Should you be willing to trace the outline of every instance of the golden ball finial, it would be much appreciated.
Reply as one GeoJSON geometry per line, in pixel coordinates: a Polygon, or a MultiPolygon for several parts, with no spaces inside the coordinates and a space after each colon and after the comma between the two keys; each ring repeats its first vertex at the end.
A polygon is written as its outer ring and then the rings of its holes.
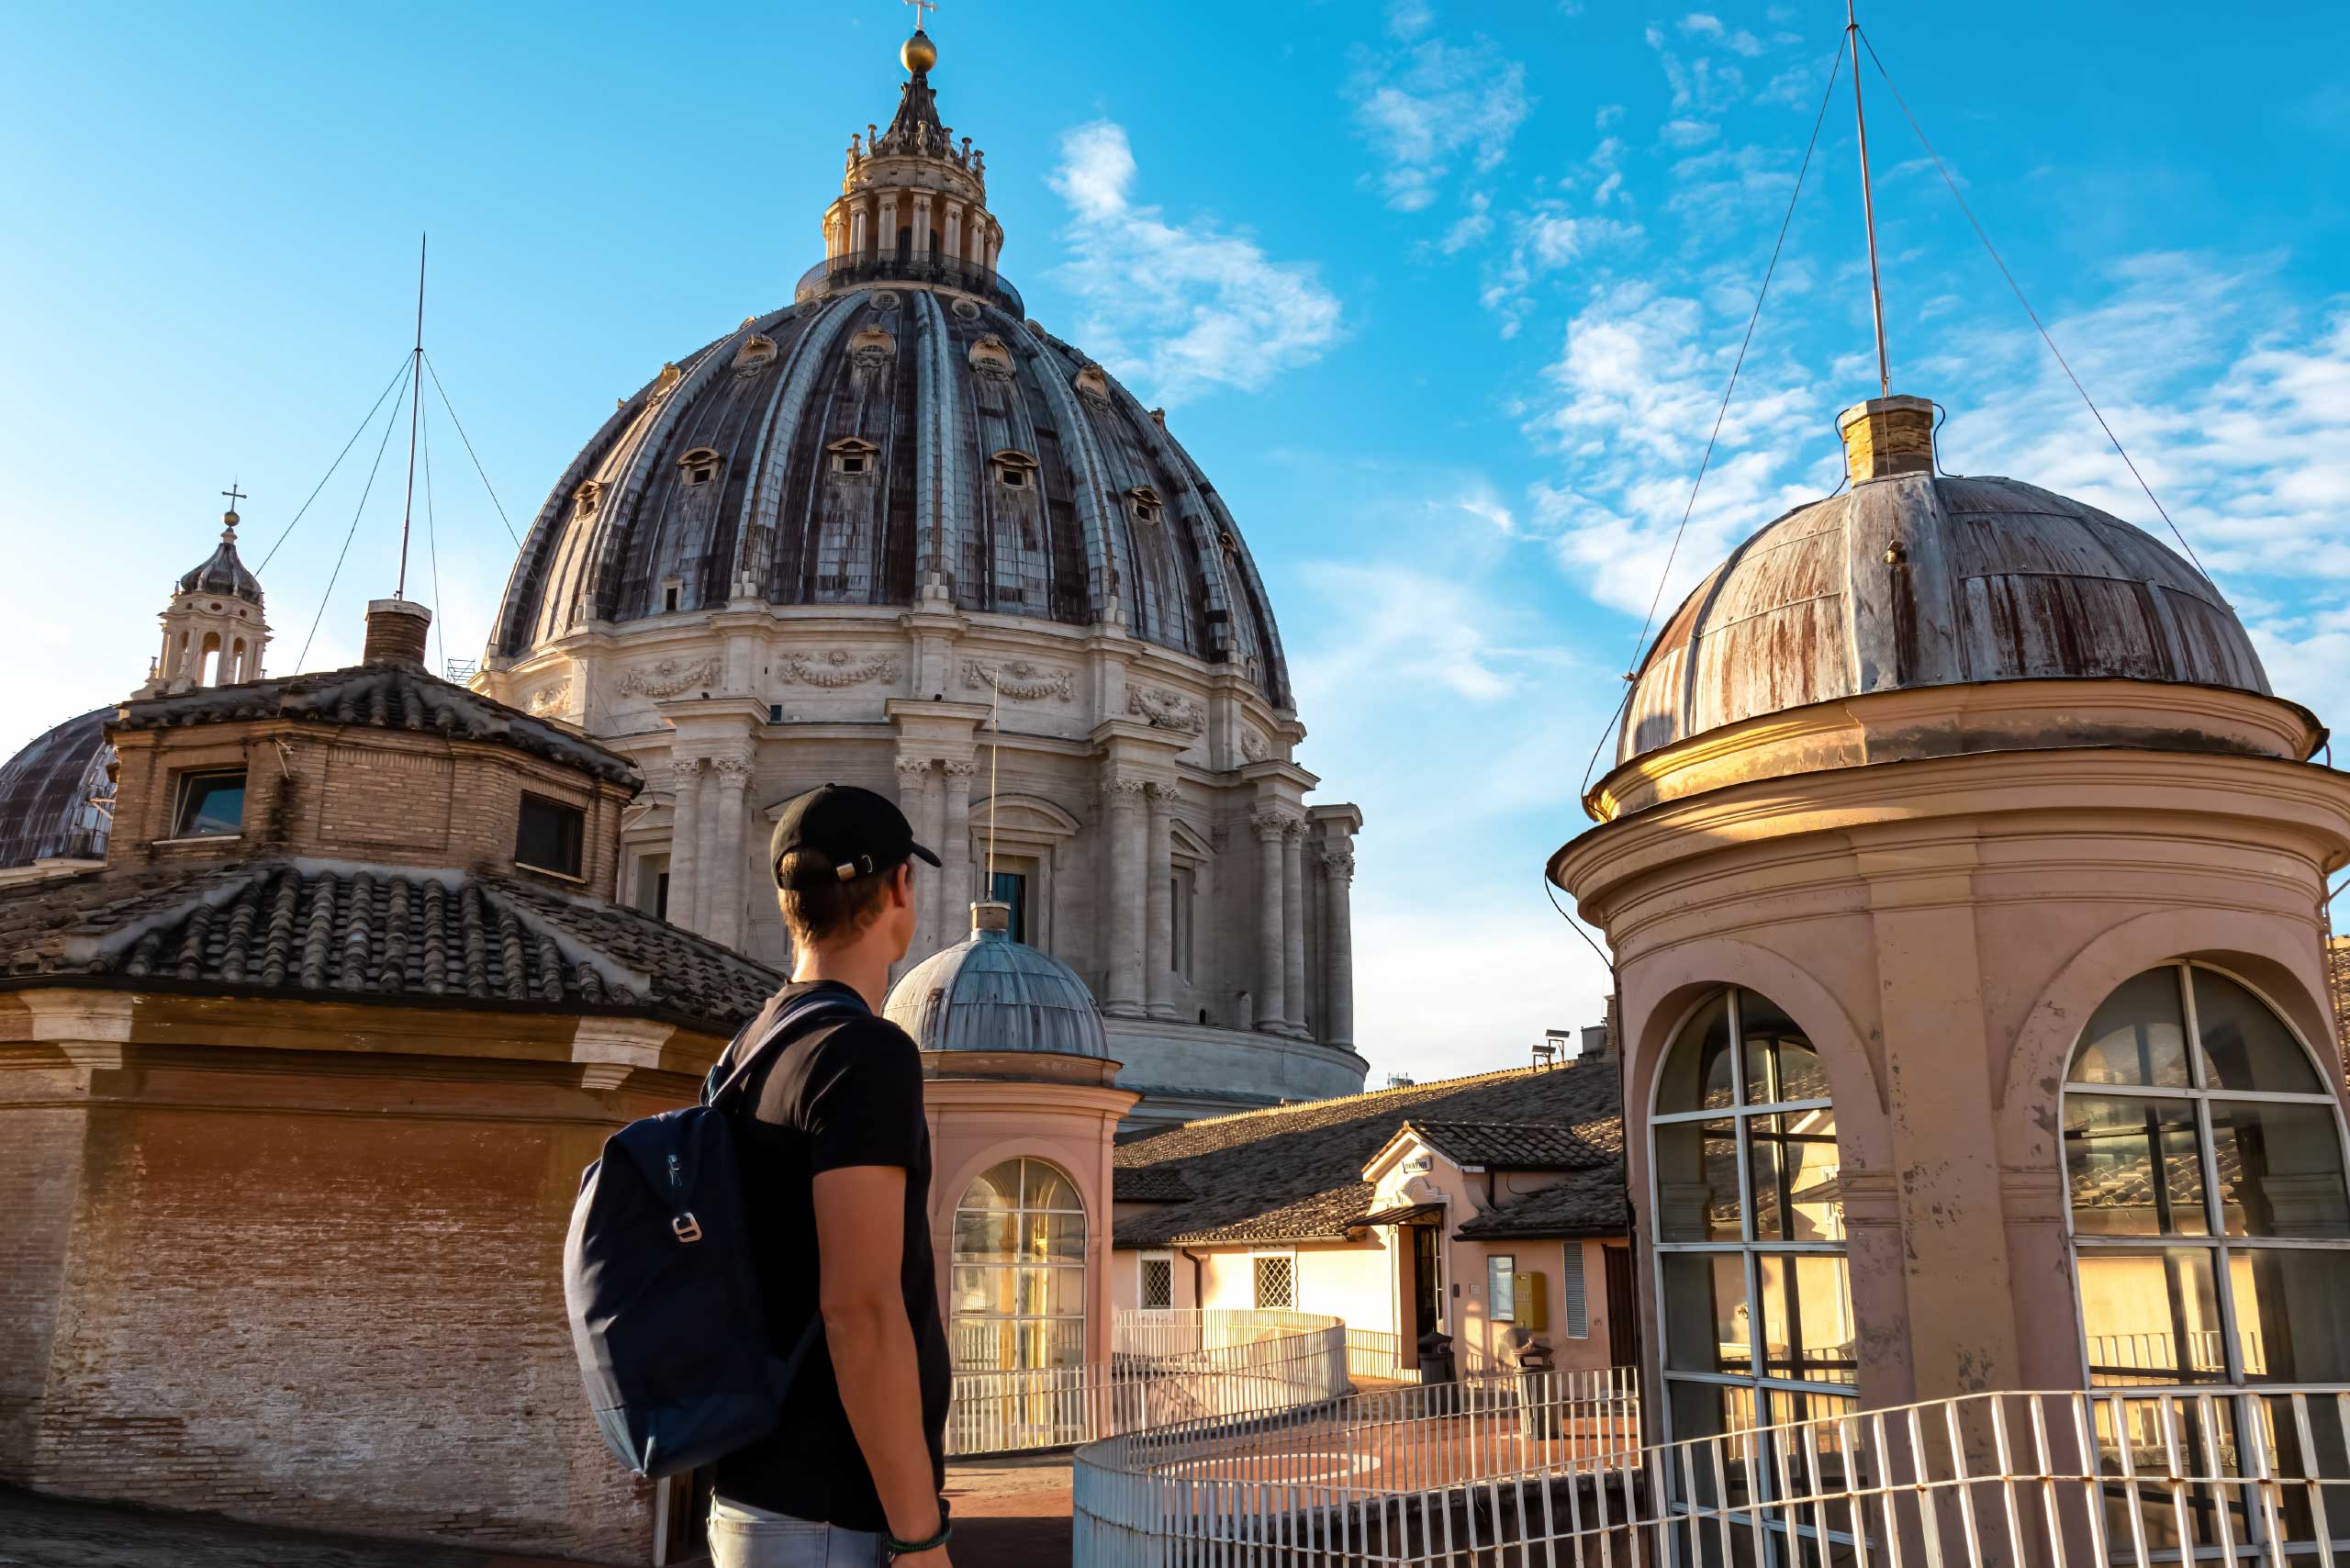
{"type": "Polygon", "coordinates": [[[936,48],[924,31],[918,29],[901,46],[901,63],[910,73],[918,74],[925,73],[935,65],[938,56],[936,48]]]}

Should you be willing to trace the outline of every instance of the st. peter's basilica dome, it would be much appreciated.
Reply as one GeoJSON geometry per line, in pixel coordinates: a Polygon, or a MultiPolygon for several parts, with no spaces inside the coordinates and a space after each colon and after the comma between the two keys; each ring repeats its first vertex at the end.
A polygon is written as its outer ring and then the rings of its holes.
{"type": "Polygon", "coordinates": [[[745,319],[734,332],[681,356],[625,399],[553,487],[507,589],[488,653],[508,658],[585,627],[737,605],[912,607],[926,584],[943,584],[955,609],[1085,626],[1121,623],[1133,637],[1242,674],[1279,706],[1290,700],[1274,617],[1237,525],[1210,480],[1150,411],[1084,353],[1026,318],[1021,296],[993,270],[1002,231],[985,213],[982,156],[952,147],[924,72],[914,74],[888,131],[852,149],[844,200],[826,219],[829,258],[803,277],[791,306],[745,319]]]}
{"type": "Polygon", "coordinates": [[[583,731],[635,760],[649,784],[625,821],[617,896],[733,947],[778,960],[786,943],[762,856],[775,803],[827,779],[890,791],[945,864],[925,884],[912,964],[956,945],[973,902],[1008,905],[1008,938],[1093,996],[1120,1081],[1147,1095],[1136,1118],[1161,1119],[1358,1090],[1365,1068],[1352,1043],[1350,894],[1357,809],[1306,800],[1319,781],[1293,760],[1304,735],[1271,605],[1230,509],[1164,421],[1085,353],[1036,323],[1000,269],[1005,231],[987,206],[987,156],[943,123],[930,77],[939,50],[919,32],[900,56],[909,73],[892,122],[850,137],[840,185],[820,212],[822,259],[798,279],[792,299],[663,366],[613,412],[555,481],[523,542],[476,680],[490,697],[583,731]]]}

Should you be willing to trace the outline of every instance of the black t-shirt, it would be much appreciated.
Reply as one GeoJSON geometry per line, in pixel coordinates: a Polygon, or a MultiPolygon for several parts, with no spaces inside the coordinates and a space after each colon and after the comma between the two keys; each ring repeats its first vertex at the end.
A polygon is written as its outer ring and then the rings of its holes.
{"type": "MultiPolygon", "coordinates": [[[[901,1029],[867,1013],[855,991],[836,981],[788,985],[767,1005],[745,1039],[757,1040],[780,1008],[825,987],[856,1002],[859,1017],[817,1025],[788,1046],[778,1045],[754,1067],[735,1119],[739,1164],[746,1183],[750,1226],[772,1341],[788,1352],[818,1311],[818,1244],[812,1205],[812,1177],[824,1170],[856,1166],[897,1166],[907,1171],[900,1281],[917,1357],[923,1422],[936,1484],[944,1486],[944,1434],[951,1390],[951,1367],[938,1305],[928,1210],[931,1159],[918,1048],[901,1029]]],[[[775,1434],[719,1462],[715,1489],[729,1500],[852,1529],[885,1531],[886,1522],[874,1484],[843,1406],[825,1340],[820,1334],[800,1366],[775,1434]]]]}

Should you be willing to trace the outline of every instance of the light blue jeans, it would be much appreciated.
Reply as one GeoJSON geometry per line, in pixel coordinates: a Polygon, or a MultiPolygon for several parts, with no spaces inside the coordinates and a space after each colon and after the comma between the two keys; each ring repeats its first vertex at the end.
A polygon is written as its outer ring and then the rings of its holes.
{"type": "Polygon", "coordinates": [[[886,1562],[883,1537],[877,1533],[845,1529],[714,1497],[708,1527],[712,1568],[881,1568],[886,1562]]]}

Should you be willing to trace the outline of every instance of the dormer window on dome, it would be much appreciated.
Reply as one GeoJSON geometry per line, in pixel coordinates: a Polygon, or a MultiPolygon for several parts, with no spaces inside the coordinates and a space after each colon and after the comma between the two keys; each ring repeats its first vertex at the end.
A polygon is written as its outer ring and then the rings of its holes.
{"type": "Polygon", "coordinates": [[[1035,482],[1034,476],[1038,467],[1037,460],[1028,454],[1009,449],[994,453],[990,462],[996,482],[1008,488],[1032,488],[1035,482]]]}
{"type": "Polygon", "coordinates": [[[773,339],[763,334],[754,334],[744,341],[737,350],[733,364],[737,371],[755,370],[770,363],[777,357],[778,346],[773,339]]]}
{"type": "Polygon", "coordinates": [[[879,449],[875,444],[856,437],[847,437],[832,442],[827,448],[830,457],[829,470],[836,477],[853,479],[869,478],[877,470],[879,449]]]}
{"type": "Polygon", "coordinates": [[[1140,486],[1126,491],[1132,513],[1136,521],[1143,524],[1157,525],[1162,519],[1162,501],[1152,487],[1140,486]]]}
{"type": "Polygon", "coordinates": [[[677,462],[688,487],[699,487],[713,482],[721,473],[722,460],[715,449],[700,446],[683,454],[677,462]]]}
{"type": "Polygon", "coordinates": [[[1008,347],[997,337],[990,335],[974,342],[967,358],[972,372],[982,378],[1002,380],[1010,380],[1015,373],[1015,363],[1008,347]]]}

